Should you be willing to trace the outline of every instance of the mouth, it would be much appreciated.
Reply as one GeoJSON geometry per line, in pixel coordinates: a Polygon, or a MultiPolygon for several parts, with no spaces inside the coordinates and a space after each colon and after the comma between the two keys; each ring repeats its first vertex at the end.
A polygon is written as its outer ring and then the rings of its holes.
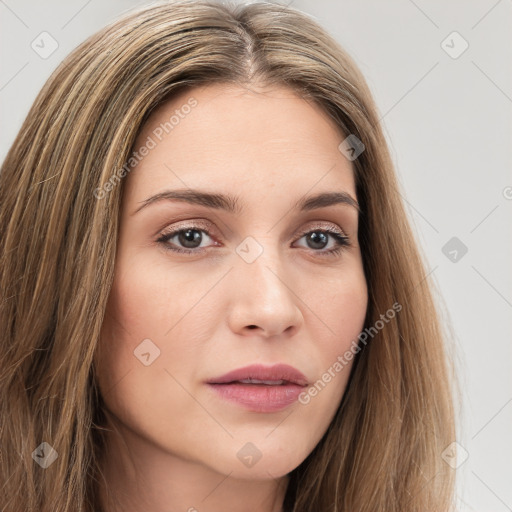
{"type": "Polygon", "coordinates": [[[249,378],[247,379],[242,379],[237,381],[233,381],[226,384],[230,384],[237,383],[246,384],[263,385],[272,386],[281,385],[290,383],[289,381],[281,380],[274,381],[272,380],[261,380],[249,378]]]}
{"type": "Polygon", "coordinates": [[[288,365],[280,365],[268,366],[254,365],[236,370],[211,380],[206,383],[217,395],[229,402],[254,412],[277,412],[293,404],[308,383],[306,377],[296,369],[288,365]]]}
{"type": "Polygon", "coordinates": [[[245,384],[266,385],[273,385],[294,384],[300,386],[306,386],[308,382],[307,378],[300,371],[293,367],[285,364],[277,364],[272,366],[256,365],[252,365],[234,370],[216,378],[209,380],[208,383],[213,384],[231,384],[236,382],[245,384]]]}

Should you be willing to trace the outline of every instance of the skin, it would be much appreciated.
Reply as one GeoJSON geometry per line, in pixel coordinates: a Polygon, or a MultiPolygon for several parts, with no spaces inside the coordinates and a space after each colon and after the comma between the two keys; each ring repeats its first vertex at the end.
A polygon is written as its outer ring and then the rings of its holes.
{"type": "Polygon", "coordinates": [[[250,364],[286,363],[300,370],[314,384],[350,346],[362,329],[367,305],[367,289],[357,237],[358,213],[352,205],[337,204],[306,212],[294,211],[294,203],[305,196],[323,192],[344,191],[357,201],[353,165],[337,148],[345,137],[324,111],[285,88],[244,88],[234,85],[216,84],[183,92],[154,111],[140,133],[134,148],[141,147],[156,128],[192,97],[199,103],[126,176],[114,279],[97,354],[98,380],[106,405],[110,431],[103,466],[113,501],[106,509],[128,511],[281,512],[289,473],[307,457],[328,429],[343,396],[352,364],[347,365],[306,405],[296,402],[279,412],[259,413],[224,400],[210,390],[204,381],[250,364]],[[241,215],[179,201],[159,200],[134,213],[147,198],[166,190],[190,188],[235,195],[244,209],[241,215]],[[164,247],[193,248],[177,236],[164,243],[157,241],[163,231],[193,226],[198,230],[195,254],[174,253],[164,247]],[[337,256],[325,253],[337,245],[332,235],[315,245],[306,234],[324,229],[340,229],[351,241],[337,256]],[[133,353],[144,339],[151,339],[161,354],[147,367],[133,353]],[[264,251],[250,264],[235,251],[248,236],[256,240],[264,251]],[[236,455],[249,441],[256,447],[262,458],[249,468],[236,455]]]}

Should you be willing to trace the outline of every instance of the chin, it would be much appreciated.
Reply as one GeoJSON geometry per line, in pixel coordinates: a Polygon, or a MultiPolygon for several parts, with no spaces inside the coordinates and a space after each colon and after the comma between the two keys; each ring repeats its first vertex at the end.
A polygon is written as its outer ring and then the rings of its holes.
{"type": "Polygon", "coordinates": [[[300,444],[295,442],[289,446],[283,449],[282,444],[282,440],[279,440],[280,447],[273,445],[263,438],[260,442],[256,441],[254,443],[248,442],[244,444],[240,447],[240,443],[236,443],[236,447],[234,451],[234,457],[225,458],[225,453],[214,455],[211,462],[215,470],[223,474],[230,474],[230,478],[236,478],[244,480],[268,480],[282,477],[288,474],[298,467],[306,458],[310,452],[304,449],[305,443],[300,444]],[[295,447],[302,446],[300,450],[295,447]]]}

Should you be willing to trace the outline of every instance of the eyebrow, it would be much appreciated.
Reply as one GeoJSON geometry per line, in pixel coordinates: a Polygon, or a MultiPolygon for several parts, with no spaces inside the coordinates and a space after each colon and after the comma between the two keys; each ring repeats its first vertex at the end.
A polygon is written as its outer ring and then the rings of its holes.
{"type": "MultiPolygon", "coordinates": [[[[152,204],[163,201],[179,201],[186,202],[190,204],[199,205],[214,209],[223,210],[233,214],[241,214],[243,209],[237,196],[218,193],[211,193],[193,189],[186,189],[184,190],[170,190],[162,192],[152,196],[141,202],[142,204],[130,215],[135,215],[136,213],[152,204]]],[[[294,204],[293,208],[300,211],[308,211],[339,204],[351,206],[360,212],[360,208],[358,202],[347,192],[341,191],[339,192],[326,192],[301,198],[294,204]]]]}

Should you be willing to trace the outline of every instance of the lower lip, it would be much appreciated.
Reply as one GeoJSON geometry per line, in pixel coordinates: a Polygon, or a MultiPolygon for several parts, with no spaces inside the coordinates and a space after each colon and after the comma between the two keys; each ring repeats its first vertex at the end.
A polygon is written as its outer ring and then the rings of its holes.
{"type": "Polygon", "coordinates": [[[208,384],[212,389],[224,399],[238,404],[252,411],[259,412],[274,412],[279,411],[287,407],[296,402],[299,395],[304,390],[303,386],[292,384],[277,385],[273,386],[237,383],[232,383],[228,384],[208,384]]]}

